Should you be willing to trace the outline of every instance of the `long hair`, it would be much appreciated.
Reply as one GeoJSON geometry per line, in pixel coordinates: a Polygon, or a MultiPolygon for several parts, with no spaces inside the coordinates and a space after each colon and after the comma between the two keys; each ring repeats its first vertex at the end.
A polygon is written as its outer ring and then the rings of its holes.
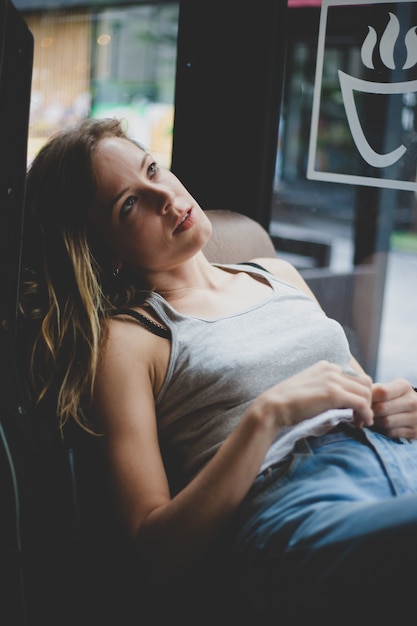
{"type": "Polygon", "coordinates": [[[119,276],[116,282],[112,274],[110,253],[90,230],[89,219],[97,190],[93,164],[94,150],[100,140],[107,136],[128,138],[119,120],[96,120],[89,119],[75,128],[62,131],[50,138],[35,158],[28,172],[26,184],[26,211],[23,243],[20,311],[29,342],[28,366],[29,378],[38,403],[52,398],[61,427],[70,417],[87,430],[94,430],[88,411],[92,396],[101,340],[108,311],[115,306],[126,306],[135,302],[136,290],[129,276],[119,276]]]}

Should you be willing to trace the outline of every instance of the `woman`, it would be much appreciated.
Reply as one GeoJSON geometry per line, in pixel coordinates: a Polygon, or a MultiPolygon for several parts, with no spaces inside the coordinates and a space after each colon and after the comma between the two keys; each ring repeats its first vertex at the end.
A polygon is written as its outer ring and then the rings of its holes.
{"type": "MultiPolygon", "coordinates": [[[[61,425],[73,419],[86,429],[104,433],[118,510],[152,586],[171,585],[179,575],[194,571],[218,545],[223,545],[240,597],[263,615],[301,616],[304,607],[294,605],[301,593],[309,607],[323,608],[323,589],[338,607],[341,594],[383,584],[405,588],[404,563],[416,564],[417,498],[417,396],[409,382],[400,379],[384,384],[373,383],[350,354],[345,335],[338,323],[327,318],[295,268],[280,259],[256,260],[258,266],[213,266],[201,251],[211,233],[210,221],[173,173],[158,167],[148,152],[127,137],[117,120],[87,121],[50,139],[34,160],[27,179],[28,216],[24,261],[25,274],[22,307],[33,333],[31,368],[39,402],[55,396],[61,425]]],[[[221,153],[212,174],[226,163],[221,153]]]]}

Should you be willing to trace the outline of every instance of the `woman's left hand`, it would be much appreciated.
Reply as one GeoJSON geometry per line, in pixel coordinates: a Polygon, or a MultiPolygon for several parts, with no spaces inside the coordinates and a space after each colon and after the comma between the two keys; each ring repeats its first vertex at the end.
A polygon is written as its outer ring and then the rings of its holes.
{"type": "Polygon", "coordinates": [[[390,437],[395,438],[403,437],[409,439],[417,439],[417,395],[410,383],[403,379],[395,379],[387,383],[374,383],[372,387],[372,407],[374,414],[374,428],[384,434],[390,437]]]}

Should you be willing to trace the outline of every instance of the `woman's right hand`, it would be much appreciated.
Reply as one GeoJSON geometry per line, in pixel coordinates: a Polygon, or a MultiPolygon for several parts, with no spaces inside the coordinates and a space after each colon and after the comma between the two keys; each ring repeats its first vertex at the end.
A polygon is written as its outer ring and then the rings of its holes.
{"type": "Polygon", "coordinates": [[[373,425],[372,396],[372,379],[365,374],[348,374],[340,367],[326,361],[320,361],[297,374],[277,384],[260,395],[252,404],[250,410],[258,412],[264,419],[270,417],[275,420],[277,431],[284,426],[292,426],[300,422],[330,409],[345,408],[353,408],[354,422],[358,427],[373,425]]]}

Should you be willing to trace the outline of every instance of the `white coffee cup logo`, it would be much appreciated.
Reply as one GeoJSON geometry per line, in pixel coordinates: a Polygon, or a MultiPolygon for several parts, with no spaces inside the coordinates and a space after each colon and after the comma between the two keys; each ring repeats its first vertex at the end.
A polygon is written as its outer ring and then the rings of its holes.
{"type": "MultiPolygon", "coordinates": [[[[387,167],[397,162],[407,150],[403,143],[389,153],[381,154],[374,151],[365,137],[358,114],[354,98],[354,91],[371,94],[407,94],[417,91],[417,80],[392,83],[386,83],[363,80],[339,70],[338,73],[345,110],[351,133],[356,146],[361,155],[368,164],[374,167],[381,168],[387,167]]],[[[379,51],[382,62],[387,68],[392,70],[396,69],[394,58],[394,47],[400,31],[399,21],[394,14],[389,13],[390,19],[381,37],[379,51]]],[[[413,26],[408,31],[404,39],[404,43],[407,54],[402,70],[411,69],[417,62],[417,26],[413,26]]],[[[373,27],[368,26],[369,30],[361,49],[361,58],[364,65],[370,69],[374,69],[372,57],[377,40],[377,34],[373,27]]]]}

